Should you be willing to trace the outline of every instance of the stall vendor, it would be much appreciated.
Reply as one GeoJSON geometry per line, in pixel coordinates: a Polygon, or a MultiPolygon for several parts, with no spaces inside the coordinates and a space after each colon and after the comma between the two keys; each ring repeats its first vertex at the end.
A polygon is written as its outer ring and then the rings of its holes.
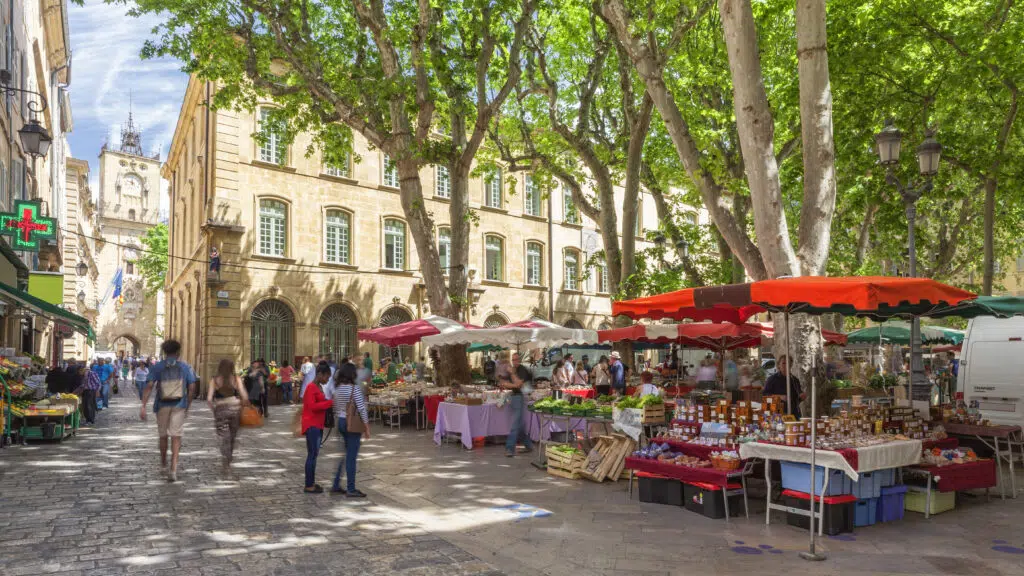
{"type": "MultiPolygon", "coordinates": [[[[767,379],[763,391],[763,395],[767,396],[772,395],[787,396],[786,387],[788,368],[788,357],[784,355],[777,360],[778,371],[767,379]]],[[[791,396],[793,400],[793,406],[789,408],[791,413],[798,419],[801,417],[800,403],[806,396],[801,390],[801,386],[797,377],[793,375],[790,380],[790,386],[791,396]]]]}
{"type": "Polygon", "coordinates": [[[397,362],[396,362],[390,358],[386,358],[386,379],[388,383],[395,382],[399,377],[399,368],[397,362]]]}
{"type": "Polygon", "coordinates": [[[646,395],[652,395],[661,396],[661,390],[653,383],[654,375],[652,372],[646,371],[641,374],[641,383],[634,395],[640,397],[646,395]]]}

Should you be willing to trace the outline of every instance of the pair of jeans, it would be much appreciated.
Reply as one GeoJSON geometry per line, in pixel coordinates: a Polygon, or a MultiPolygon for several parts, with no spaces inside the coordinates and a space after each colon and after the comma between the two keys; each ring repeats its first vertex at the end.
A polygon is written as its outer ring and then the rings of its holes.
{"type": "Polygon", "coordinates": [[[140,401],[143,397],[143,396],[146,385],[146,380],[136,380],[135,383],[137,390],[140,401]]]}
{"type": "Polygon", "coordinates": [[[318,457],[323,431],[321,428],[311,427],[305,431],[307,451],[307,456],[305,466],[305,488],[312,488],[315,484],[315,478],[316,462],[318,457]]]}
{"type": "Polygon", "coordinates": [[[510,397],[509,405],[512,411],[512,422],[510,430],[506,440],[506,451],[514,454],[517,443],[522,437],[522,443],[528,450],[532,449],[532,441],[526,432],[523,421],[525,402],[524,396],[520,394],[515,394],[510,397]]]}
{"type": "Polygon", "coordinates": [[[357,467],[357,460],[360,447],[362,434],[347,431],[347,417],[338,417],[337,428],[342,440],[345,452],[344,457],[339,462],[333,484],[333,489],[340,489],[342,469],[344,466],[346,477],[346,491],[351,493],[356,490],[355,482],[357,467]]]}
{"type": "Polygon", "coordinates": [[[111,386],[109,382],[105,382],[101,386],[100,392],[97,404],[103,408],[108,408],[110,405],[110,398],[111,386]]]}
{"type": "Polygon", "coordinates": [[[292,383],[288,382],[289,383],[282,383],[281,385],[283,396],[284,402],[288,403],[292,403],[292,383]]]}
{"type": "Polygon", "coordinates": [[[97,405],[96,404],[96,391],[88,389],[84,389],[82,393],[81,405],[83,410],[83,415],[87,423],[95,423],[97,405]]]}

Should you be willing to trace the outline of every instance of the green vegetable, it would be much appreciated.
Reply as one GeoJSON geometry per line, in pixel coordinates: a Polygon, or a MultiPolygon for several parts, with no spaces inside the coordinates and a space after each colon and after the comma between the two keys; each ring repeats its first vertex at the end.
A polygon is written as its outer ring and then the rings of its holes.
{"type": "Polygon", "coordinates": [[[654,406],[663,405],[663,400],[660,395],[649,394],[643,396],[640,400],[639,407],[654,406]]]}
{"type": "Polygon", "coordinates": [[[626,397],[618,401],[615,406],[620,409],[632,408],[636,408],[640,407],[640,400],[634,397],[626,397]]]}

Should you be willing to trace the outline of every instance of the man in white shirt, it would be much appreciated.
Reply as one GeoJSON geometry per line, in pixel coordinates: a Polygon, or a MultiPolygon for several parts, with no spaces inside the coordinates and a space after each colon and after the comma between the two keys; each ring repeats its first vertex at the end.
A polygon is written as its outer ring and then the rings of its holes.
{"type": "Polygon", "coordinates": [[[564,366],[563,368],[565,376],[565,381],[567,385],[571,385],[574,381],[575,372],[574,359],[571,353],[564,356],[564,366]]]}
{"type": "Polygon", "coordinates": [[[302,380],[299,397],[300,404],[304,395],[307,385],[313,381],[315,377],[315,367],[311,362],[309,357],[304,357],[302,365],[300,367],[300,372],[302,375],[302,380]]]}

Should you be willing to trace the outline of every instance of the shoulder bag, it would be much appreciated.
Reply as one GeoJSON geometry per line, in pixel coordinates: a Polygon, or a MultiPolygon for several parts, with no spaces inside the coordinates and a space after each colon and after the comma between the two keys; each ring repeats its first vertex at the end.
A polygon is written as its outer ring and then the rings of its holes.
{"type": "Polygon", "coordinates": [[[346,405],[346,424],[347,432],[352,433],[356,433],[363,434],[366,430],[366,426],[362,419],[355,402],[354,397],[357,392],[355,385],[351,385],[352,389],[349,400],[346,405]]]}

